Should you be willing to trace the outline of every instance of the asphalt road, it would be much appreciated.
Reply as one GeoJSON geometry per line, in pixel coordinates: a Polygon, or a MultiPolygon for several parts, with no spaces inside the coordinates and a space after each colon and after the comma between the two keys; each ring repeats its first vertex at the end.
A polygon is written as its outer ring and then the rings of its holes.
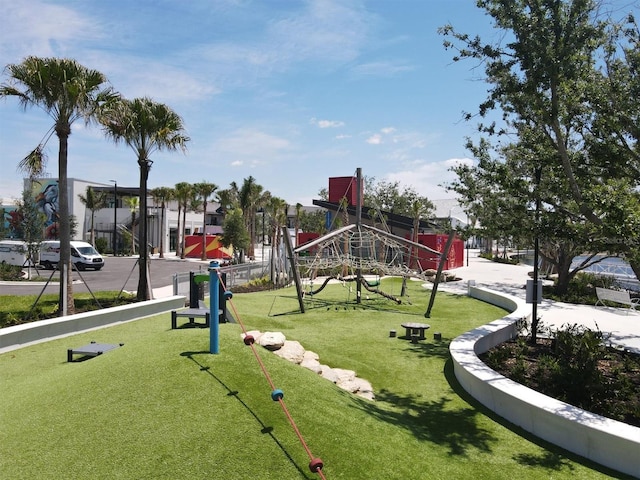
{"type": "MultiPolygon", "coordinates": [[[[74,284],[74,292],[103,291],[119,291],[123,289],[127,291],[137,291],[138,277],[137,257],[105,257],[105,265],[100,271],[88,270],[80,272],[73,272],[74,284]]],[[[205,274],[208,270],[208,262],[204,262],[189,260],[181,260],[173,257],[164,259],[152,258],[150,264],[150,282],[153,289],[172,285],[174,273],[184,273],[201,271],[205,274]]],[[[0,295],[16,295],[39,294],[43,288],[42,283],[24,282],[0,283],[0,295]]],[[[39,276],[48,278],[53,274],[52,279],[58,279],[58,271],[39,269],[39,276]]],[[[47,285],[45,293],[56,293],[59,289],[59,282],[47,285]]]]}

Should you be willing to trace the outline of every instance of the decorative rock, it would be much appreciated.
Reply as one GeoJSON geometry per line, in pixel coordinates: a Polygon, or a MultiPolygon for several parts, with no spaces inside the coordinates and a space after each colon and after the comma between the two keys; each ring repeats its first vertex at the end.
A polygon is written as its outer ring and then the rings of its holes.
{"type": "Polygon", "coordinates": [[[261,338],[256,338],[256,342],[260,345],[269,350],[274,351],[280,349],[284,344],[287,338],[280,332],[265,332],[259,337],[261,338]]]}
{"type": "Polygon", "coordinates": [[[301,361],[300,366],[304,367],[312,371],[317,374],[321,374],[322,372],[322,366],[319,362],[318,360],[311,358],[303,358],[302,363],[301,361]]]}
{"type": "Polygon", "coordinates": [[[310,360],[314,360],[318,361],[319,359],[319,355],[316,353],[311,351],[305,350],[304,354],[304,358],[305,360],[309,359],[310,360]]]}
{"type": "Polygon", "coordinates": [[[300,365],[320,375],[324,378],[335,383],[338,387],[350,392],[362,398],[373,401],[375,398],[371,384],[367,381],[363,379],[357,378],[356,373],[351,370],[336,368],[331,368],[325,365],[320,364],[318,355],[311,351],[306,351],[300,343],[296,341],[287,341],[284,335],[280,332],[268,332],[262,333],[258,331],[248,331],[247,336],[251,335],[255,338],[255,342],[272,351],[277,355],[285,359],[300,365]]]}
{"type": "Polygon", "coordinates": [[[336,384],[345,382],[354,379],[356,375],[355,371],[336,368],[330,368],[324,365],[323,364],[321,375],[328,380],[336,384]]]}
{"type": "Polygon", "coordinates": [[[299,364],[303,361],[305,350],[299,342],[295,341],[290,341],[286,340],[281,348],[273,352],[279,356],[294,363],[299,364]]]}

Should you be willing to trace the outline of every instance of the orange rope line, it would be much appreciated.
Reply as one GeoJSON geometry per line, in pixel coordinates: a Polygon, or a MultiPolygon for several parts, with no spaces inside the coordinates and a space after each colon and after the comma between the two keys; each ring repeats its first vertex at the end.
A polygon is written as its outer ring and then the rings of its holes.
{"type": "MultiPolygon", "coordinates": [[[[311,461],[314,462],[318,460],[312,453],[296,423],[290,413],[281,395],[277,399],[284,413],[311,461]]],[[[255,346],[255,342],[251,342],[249,345],[258,363],[272,390],[272,392],[276,390],[275,385],[267,369],[259,355],[255,346]]],[[[247,330],[239,315],[234,303],[229,298],[229,302],[233,311],[234,317],[240,326],[246,337],[247,334],[247,330]]],[[[220,272],[218,271],[217,273],[220,283],[225,291],[227,291],[226,285],[224,283],[220,272]]],[[[317,473],[322,479],[326,479],[322,470],[322,465],[313,473],[317,473]]]]}

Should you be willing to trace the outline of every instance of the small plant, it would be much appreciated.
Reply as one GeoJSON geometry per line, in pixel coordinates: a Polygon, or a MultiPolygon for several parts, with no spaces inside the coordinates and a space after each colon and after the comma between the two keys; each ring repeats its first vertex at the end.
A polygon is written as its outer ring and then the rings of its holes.
{"type": "Polygon", "coordinates": [[[0,262],[0,280],[7,281],[17,281],[21,279],[21,275],[22,271],[21,267],[7,264],[8,263],[4,262],[0,262]]]}
{"type": "Polygon", "coordinates": [[[106,253],[107,249],[107,245],[108,243],[106,239],[104,238],[97,238],[95,241],[95,247],[98,252],[102,254],[102,253],[106,253]]]}

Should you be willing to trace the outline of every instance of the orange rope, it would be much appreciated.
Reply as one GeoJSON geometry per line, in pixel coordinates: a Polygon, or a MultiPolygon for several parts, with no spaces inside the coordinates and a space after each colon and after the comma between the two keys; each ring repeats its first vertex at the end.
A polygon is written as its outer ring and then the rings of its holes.
{"type": "MultiPolygon", "coordinates": [[[[310,469],[312,465],[319,465],[311,470],[318,474],[322,479],[326,479],[322,470],[323,466],[322,462],[319,458],[314,457],[303,436],[290,413],[281,395],[278,395],[276,398],[304,449],[311,460],[310,469]]],[[[250,342],[249,345],[263,373],[273,392],[276,391],[275,385],[264,363],[258,353],[254,342],[250,342]]],[[[233,311],[234,317],[240,326],[245,336],[248,334],[245,326],[241,320],[233,302],[229,298],[229,302],[233,311]]],[[[222,279],[221,273],[218,271],[218,275],[220,283],[225,291],[227,291],[226,286],[222,279]]]]}

